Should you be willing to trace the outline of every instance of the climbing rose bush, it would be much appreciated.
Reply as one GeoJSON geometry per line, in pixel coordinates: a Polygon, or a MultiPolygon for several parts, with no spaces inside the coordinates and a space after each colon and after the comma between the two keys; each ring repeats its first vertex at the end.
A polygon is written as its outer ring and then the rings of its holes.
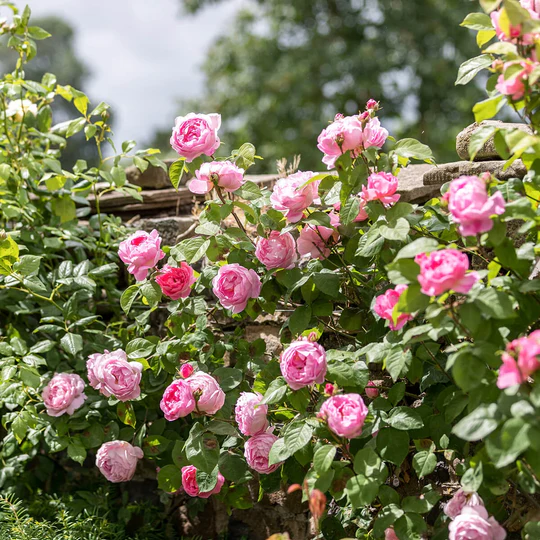
{"type": "MultiPolygon", "coordinates": [[[[164,502],[185,495],[194,499],[219,498],[227,509],[250,509],[268,492],[299,491],[322,538],[506,538],[507,532],[539,537],[534,504],[540,485],[540,385],[535,379],[540,362],[539,208],[540,186],[536,41],[540,31],[535,3],[481,2],[490,14],[471,14],[462,25],[478,31],[483,54],[463,64],[457,83],[468,82],[481,68],[491,70],[487,99],[473,108],[478,121],[507,103],[535,128],[529,132],[487,125],[471,136],[470,152],[473,157],[491,136],[502,157],[521,160],[528,174],[502,182],[490,175],[458,178],[441,188],[441,195],[419,205],[399,189],[399,173],[413,161],[435,163],[428,147],[413,139],[393,140],[379,118],[382,103],[372,100],[350,117],[339,114],[312,139],[321,151],[321,172],[290,171],[268,184],[255,183],[245,174],[259,157],[250,142],[230,151],[219,139],[220,115],[190,113],[176,119],[170,144],[180,157],[168,170],[172,185],[194,195],[200,206],[195,234],[172,246],[163,245],[159,233],[116,229],[99,214],[93,222],[92,263],[68,243],[42,267],[39,253],[60,248],[51,240],[37,249],[24,231],[25,210],[19,190],[41,193],[19,169],[20,150],[7,140],[0,176],[18,180],[6,183],[18,221],[7,210],[0,242],[0,284],[5,306],[17,305],[1,341],[5,438],[1,449],[13,487],[27,460],[63,452],[109,482],[136,482],[139,477],[156,477],[164,502]],[[245,332],[254,320],[272,322],[279,330],[279,346],[272,347],[245,332]],[[103,293],[115,311],[100,323],[95,305],[102,306],[103,293]],[[500,83],[518,74],[522,90],[507,92],[500,83]],[[109,274],[127,279],[121,295],[111,288],[109,274]],[[180,188],[182,175],[189,176],[187,188],[180,188]],[[522,77],[523,62],[534,64],[522,77]]],[[[35,85],[4,87],[6,102],[28,98],[38,111],[17,103],[17,113],[2,117],[8,134],[19,133],[29,143],[35,133],[24,122],[38,121],[50,91],[69,96],[83,112],[79,124],[103,142],[102,123],[93,124],[80,94],[45,81],[48,91],[40,94],[35,85]]],[[[77,234],[77,195],[88,180],[77,167],[73,195],[63,192],[40,147],[27,156],[48,190],[36,216],[56,208],[58,221],[77,234]]],[[[126,189],[119,156],[110,174],[102,162],[91,177],[112,179],[111,189],[126,189]]],[[[152,152],[132,156],[137,166],[160,165],[152,152]]],[[[14,33],[30,34],[30,28],[22,20],[14,33]]],[[[45,121],[43,141],[51,137],[45,121]]]]}

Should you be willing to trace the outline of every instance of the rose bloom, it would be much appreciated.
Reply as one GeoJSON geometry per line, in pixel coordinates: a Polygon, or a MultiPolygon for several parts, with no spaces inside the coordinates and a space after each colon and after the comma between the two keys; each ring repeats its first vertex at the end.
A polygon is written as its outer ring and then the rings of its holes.
{"type": "Polygon", "coordinates": [[[296,243],[294,237],[288,232],[282,234],[278,231],[271,231],[269,238],[258,238],[255,254],[258,259],[268,270],[278,268],[289,269],[294,268],[296,262],[298,258],[296,251],[296,243]]]}
{"type": "Polygon", "coordinates": [[[72,415],[76,410],[82,406],[87,397],[84,393],[85,384],[82,378],[78,374],[61,373],[54,375],[42,392],[42,398],[46,407],[48,416],[58,417],[64,414],[72,415]]]}
{"type": "Polygon", "coordinates": [[[30,114],[34,116],[38,115],[38,108],[36,104],[31,101],[27,99],[18,99],[10,102],[7,107],[6,112],[6,117],[14,117],[14,121],[20,122],[23,120],[24,116],[30,114]]]}
{"type": "MultiPolygon", "coordinates": [[[[376,388],[370,388],[366,387],[365,390],[366,396],[371,399],[375,399],[379,394],[379,390],[376,388]]],[[[367,386],[372,387],[376,386],[374,382],[375,381],[369,381],[367,385],[367,386]]]]}
{"type": "Polygon", "coordinates": [[[153,230],[150,234],[144,231],[137,231],[122,242],[120,243],[118,253],[121,260],[128,265],[128,272],[134,275],[136,281],[142,281],[147,277],[148,271],[156,266],[159,261],[165,257],[165,253],[160,249],[161,239],[157,230],[153,230]]]}
{"type": "Polygon", "coordinates": [[[504,32],[499,23],[500,17],[500,11],[492,11],[490,15],[491,19],[497,35],[497,38],[502,41],[512,41],[520,37],[522,28],[521,29],[521,25],[510,25],[510,35],[508,35],[504,32]]]}
{"type": "Polygon", "coordinates": [[[164,414],[166,420],[173,421],[186,416],[195,410],[196,404],[190,384],[185,380],[179,379],[173,381],[165,390],[160,403],[160,407],[164,414]]]}
{"type": "Polygon", "coordinates": [[[344,153],[348,151],[361,151],[361,146],[363,142],[363,134],[362,123],[358,116],[349,116],[337,115],[333,123],[332,123],[319,134],[317,147],[324,155],[322,161],[326,164],[328,169],[332,169],[335,165],[335,161],[344,153]]]}
{"type": "MultiPolygon", "coordinates": [[[[359,205],[359,211],[357,216],[354,220],[354,222],[360,222],[365,220],[369,217],[365,209],[367,203],[362,194],[358,195],[359,205]]],[[[340,213],[341,207],[340,201],[338,202],[333,205],[334,210],[340,213]]]]}
{"type": "Polygon", "coordinates": [[[348,394],[341,394],[333,396],[324,402],[317,416],[326,420],[330,430],[339,436],[352,439],[360,435],[362,431],[363,424],[368,413],[368,409],[364,403],[360,395],[353,393],[348,394]]]}
{"type": "Polygon", "coordinates": [[[138,398],[140,394],[140,387],[141,375],[143,367],[139,362],[133,361],[128,361],[127,355],[122,349],[110,352],[105,350],[103,354],[96,353],[89,356],[86,364],[90,385],[106,397],[113,396],[119,400],[124,402],[138,398]]]}
{"type": "Polygon", "coordinates": [[[397,320],[394,324],[393,315],[393,311],[401,295],[408,287],[405,285],[398,285],[393,289],[389,289],[382,295],[377,296],[374,305],[374,310],[380,317],[389,321],[389,326],[391,330],[400,330],[408,321],[413,320],[413,316],[407,313],[400,313],[397,318],[397,320]]]}
{"type": "Polygon", "coordinates": [[[225,394],[214,377],[202,371],[199,371],[184,380],[189,386],[196,401],[196,411],[210,415],[214,414],[223,407],[225,400],[225,394]]]}
{"type": "Polygon", "coordinates": [[[520,0],[520,4],[526,9],[528,10],[530,14],[533,19],[539,19],[540,17],[540,0],[520,0]]]}
{"type": "Polygon", "coordinates": [[[323,384],[327,369],[326,353],[324,348],[317,343],[303,340],[293,341],[281,354],[280,359],[280,368],[282,374],[290,388],[297,391],[301,388],[315,383],[323,384]]]}
{"type": "Polygon", "coordinates": [[[248,269],[236,263],[224,265],[220,267],[218,273],[214,278],[212,282],[214,295],[216,295],[225,309],[229,309],[234,313],[239,313],[244,310],[250,298],[258,298],[262,285],[259,277],[253,269],[248,269]]]}
{"type": "Polygon", "coordinates": [[[388,136],[388,131],[380,125],[380,122],[378,118],[371,118],[364,127],[363,134],[363,145],[364,149],[371,147],[382,148],[388,136]]]}
{"type": "Polygon", "coordinates": [[[216,485],[210,492],[200,492],[196,477],[197,469],[192,465],[182,467],[182,485],[186,493],[191,497],[208,498],[212,495],[219,493],[226,479],[218,472],[218,476],[216,485]]]}
{"type": "Polygon", "coordinates": [[[201,155],[211,156],[220,146],[220,140],[217,134],[221,124],[221,115],[215,113],[207,115],[205,114],[189,113],[186,117],[177,117],[172,132],[170,143],[173,149],[189,163],[201,155]]]}
{"type": "Polygon", "coordinates": [[[506,537],[506,533],[500,525],[493,517],[489,517],[486,509],[482,506],[465,506],[460,513],[449,525],[449,540],[504,540],[506,537]]]}
{"type": "Polygon", "coordinates": [[[299,171],[285,178],[280,178],[274,186],[273,191],[270,197],[271,206],[284,214],[288,222],[296,222],[302,219],[304,211],[311,205],[318,196],[318,183],[314,182],[302,187],[307,182],[316,174],[310,171],[303,172],[299,171]]]}
{"type": "Polygon", "coordinates": [[[259,405],[263,397],[259,392],[252,393],[242,392],[237,400],[235,408],[235,418],[241,433],[247,436],[253,436],[265,431],[269,426],[267,418],[268,410],[268,405],[259,405]]]}
{"type": "Polygon", "coordinates": [[[388,527],[390,528],[385,529],[385,540],[399,540],[399,539],[394,530],[392,527],[388,527]]]}
{"type": "Polygon", "coordinates": [[[196,178],[189,181],[187,186],[190,191],[197,194],[205,194],[210,192],[216,184],[221,188],[228,192],[233,192],[240,188],[245,182],[244,175],[244,170],[233,163],[229,161],[214,161],[209,163],[203,163],[200,168],[195,173],[196,178]]]}
{"type": "Polygon", "coordinates": [[[143,452],[141,448],[132,446],[129,442],[119,440],[104,443],[97,452],[96,459],[96,464],[100,471],[109,481],[114,483],[125,482],[131,480],[135,472],[138,460],[143,458],[143,452]]]}
{"type": "Polygon", "coordinates": [[[179,371],[181,377],[185,379],[186,378],[193,374],[194,369],[192,365],[188,363],[182,365],[179,371]]]}
{"type": "Polygon", "coordinates": [[[257,472],[261,474],[269,474],[275,471],[280,467],[282,463],[277,463],[269,466],[269,454],[273,445],[278,438],[277,436],[271,433],[265,432],[266,433],[261,433],[250,438],[246,441],[244,449],[244,454],[249,467],[257,472]]]}
{"type": "Polygon", "coordinates": [[[167,265],[164,266],[155,279],[156,283],[160,286],[162,293],[173,300],[177,300],[181,298],[187,298],[191,291],[193,285],[197,279],[194,275],[193,268],[185,262],[181,262],[179,267],[174,267],[167,265]]]}
{"type": "Polygon", "coordinates": [[[462,511],[467,506],[484,506],[483,500],[475,493],[468,493],[460,488],[455,493],[452,498],[448,501],[444,507],[444,513],[452,519],[455,519],[462,511]]]}
{"type": "Polygon", "coordinates": [[[366,201],[373,201],[378,200],[386,206],[390,205],[398,201],[400,197],[396,192],[398,188],[398,179],[390,173],[384,172],[376,172],[378,173],[373,173],[368,177],[367,186],[363,186],[362,191],[363,196],[366,201]]]}
{"type": "Polygon", "coordinates": [[[420,265],[420,272],[418,279],[421,286],[421,292],[429,296],[436,296],[450,290],[464,294],[468,293],[474,284],[480,279],[476,271],[467,273],[469,266],[469,261],[467,255],[455,249],[444,249],[428,253],[430,254],[423,253],[416,256],[415,261],[420,265]]]}
{"type": "MultiPolygon", "coordinates": [[[[506,78],[504,73],[499,76],[495,87],[501,94],[509,96],[514,101],[520,100],[524,96],[526,88],[525,82],[534,68],[534,64],[526,61],[519,62],[523,69],[506,78]]],[[[515,65],[517,62],[507,62],[504,66],[505,71],[509,67],[515,65]]]]}
{"type": "Polygon", "coordinates": [[[486,182],[476,176],[463,176],[452,181],[448,191],[444,197],[448,202],[448,208],[454,221],[459,224],[459,233],[464,236],[473,236],[491,230],[494,225],[490,216],[504,214],[505,202],[501,193],[497,190],[493,196],[488,196],[486,182]]]}
{"type": "Polygon", "coordinates": [[[516,339],[511,342],[506,346],[506,350],[502,356],[503,364],[499,370],[497,386],[502,389],[525,382],[529,376],[540,368],[540,330],[535,330],[529,336],[516,339]]]}
{"type": "Polygon", "coordinates": [[[298,251],[301,256],[322,260],[327,258],[331,253],[330,246],[334,245],[339,238],[338,232],[334,229],[323,226],[319,226],[308,224],[303,227],[300,233],[297,243],[298,251]]]}

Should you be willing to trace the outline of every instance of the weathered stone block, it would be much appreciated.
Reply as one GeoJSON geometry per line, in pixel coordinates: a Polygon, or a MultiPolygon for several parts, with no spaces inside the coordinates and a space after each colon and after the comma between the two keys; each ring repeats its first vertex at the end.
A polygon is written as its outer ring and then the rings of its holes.
{"type": "Polygon", "coordinates": [[[186,232],[195,222],[195,218],[189,215],[188,216],[156,218],[147,218],[141,219],[133,223],[133,227],[150,232],[155,228],[159,233],[163,240],[163,245],[174,246],[177,242],[178,236],[186,232]]]}
{"type": "Polygon", "coordinates": [[[422,203],[427,201],[432,198],[440,195],[439,185],[426,185],[423,181],[424,174],[434,169],[434,165],[424,164],[410,165],[399,172],[398,177],[398,192],[401,196],[400,200],[403,202],[422,203]]]}
{"type": "MultiPolygon", "coordinates": [[[[459,133],[456,139],[456,151],[461,160],[470,160],[468,149],[471,137],[480,127],[493,126],[505,129],[520,129],[529,133],[533,133],[528,125],[520,123],[506,123],[494,120],[488,120],[478,123],[473,123],[459,133]]],[[[493,137],[486,142],[481,150],[477,154],[474,161],[493,160],[502,159],[495,148],[493,137]]]]}
{"type": "MultiPolygon", "coordinates": [[[[127,167],[125,171],[129,182],[145,189],[161,189],[172,188],[171,183],[167,172],[161,168],[150,165],[142,174],[136,166],[127,167]]],[[[172,159],[164,160],[164,161],[168,168],[175,160],[172,159]]],[[[187,179],[185,176],[182,180],[181,185],[183,185],[187,179]]]]}

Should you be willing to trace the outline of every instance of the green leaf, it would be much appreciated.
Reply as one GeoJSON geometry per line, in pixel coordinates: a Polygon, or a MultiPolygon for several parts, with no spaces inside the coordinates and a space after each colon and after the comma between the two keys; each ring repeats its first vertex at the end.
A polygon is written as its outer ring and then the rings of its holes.
{"type": "Polygon", "coordinates": [[[86,119],[83,117],[84,118],[79,118],[69,122],[67,130],[65,135],[67,139],[68,138],[74,135],[80,131],[82,130],[86,123],[86,119]]]}
{"type": "Polygon", "coordinates": [[[417,453],[413,458],[413,467],[420,479],[432,473],[435,468],[437,463],[437,459],[435,453],[426,451],[422,451],[417,453]]]}
{"type": "MultiPolygon", "coordinates": [[[[473,107],[473,111],[476,123],[493,118],[504,106],[506,102],[506,97],[503,95],[499,95],[476,103],[473,107]]],[[[498,129],[494,126],[483,126],[474,132],[469,143],[469,151],[470,159],[473,160],[477,152],[481,149],[483,145],[498,129]],[[480,142],[481,137],[485,137],[482,143],[480,142]],[[489,135],[487,133],[491,131],[489,135]]]]}
{"type": "Polygon", "coordinates": [[[480,71],[490,66],[492,62],[492,57],[487,54],[483,54],[468,60],[462,63],[458,71],[458,76],[455,85],[464,85],[471,81],[480,71]]]}
{"type": "Polygon", "coordinates": [[[282,401],[286,394],[288,390],[288,385],[283,377],[278,377],[272,381],[269,386],[265,393],[264,397],[261,402],[261,404],[269,404],[278,403],[282,401]]]}
{"type": "Polygon", "coordinates": [[[178,189],[180,183],[183,175],[185,162],[185,158],[182,158],[172,163],[168,171],[169,177],[171,181],[172,185],[175,189],[178,189]]]}
{"type": "Polygon", "coordinates": [[[36,40],[42,40],[47,38],[51,36],[51,34],[39,27],[35,26],[32,26],[28,27],[28,32],[31,38],[35,39],[36,40]]]}
{"type": "Polygon", "coordinates": [[[246,181],[241,187],[234,192],[235,195],[249,201],[256,200],[262,197],[262,193],[260,189],[254,182],[250,181],[246,181]]]}
{"type": "Polygon", "coordinates": [[[192,428],[185,444],[185,450],[188,461],[198,469],[209,473],[215,468],[218,463],[219,457],[219,445],[215,436],[204,433],[204,428],[200,423],[195,423],[192,428]]]}
{"type": "Polygon", "coordinates": [[[197,470],[196,475],[196,480],[199,487],[200,492],[207,492],[212,491],[215,487],[217,483],[218,477],[218,469],[217,466],[214,470],[209,473],[202,471],[197,470]]]}
{"type": "Polygon", "coordinates": [[[137,296],[139,291],[139,285],[132,285],[122,293],[120,300],[120,304],[123,311],[128,314],[137,296]]]}
{"type": "Polygon", "coordinates": [[[179,490],[182,485],[182,475],[181,470],[174,465],[170,464],[162,467],[160,469],[157,476],[159,489],[160,489],[168,493],[174,493],[179,490]]]}
{"type": "Polygon", "coordinates": [[[242,380],[243,374],[242,370],[235,368],[230,368],[222,367],[215,370],[212,375],[217,379],[221,388],[226,392],[227,392],[235,388],[240,384],[242,380]]]}
{"type": "Polygon", "coordinates": [[[384,465],[379,457],[372,448],[366,447],[356,453],[354,461],[354,470],[357,474],[365,476],[365,477],[380,480],[380,483],[384,482],[382,475],[384,465]]]}
{"type": "Polygon", "coordinates": [[[211,243],[210,239],[206,239],[201,237],[194,237],[196,238],[189,239],[181,243],[183,253],[187,263],[192,264],[198,261],[203,257],[204,257],[211,243]]]}
{"type": "Polygon", "coordinates": [[[68,443],[67,452],[69,457],[75,461],[83,465],[86,458],[87,453],[82,443],[79,439],[73,439],[69,445],[68,443]]]}
{"type": "Polygon", "coordinates": [[[75,356],[82,350],[83,346],[83,340],[81,335],[71,333],[67,333],[61,338],[60,342],[62,349],[66,352],[74,356],[75,356]]]}
{"type": "Polygon", "coordinates": [[[432,150],[427,146],[412,138],[404,138],[397,142],[393,150],[397,155],[405,158],[426,161],[433,160],[432,150]]]}
{"type": "Polygon", "coordinates": [[[462,487],[465,491],[470,492],[477,492],[480,488],[482,484],[483,480],[483,465],[481,461],[479,461],[475,468],[472,467],[467,470],[462,477],[461,482],[462,487]]]}
{"type": "Polygon", "coordinates": [[[51,208],[54,214],[60,218],[61,223],[65,223],[72,220],[76,218],[76,206],[74,202],[69,195],[65,195],[57,198],[52,199],[51,204],[51,208]]]}
{"type": "Polygon", "coordinates": [[[306,304],[296,308],[292,315],[289,319],[289,328],[292,334],[295,335],[299,334],[309,327],[309,324],[311,320],[312,313],[311,306],[306,304]]]}
{"type": "Polygon", "coordinates": [[[463,354],[459,354],[456,358],[452,368],[452,374],[457,385],[465,392],[472,390],[480,385],[485,375],[487,368],[484,361],[465,351],[463,354]]]}
{"type": "Polygon", "coordinates": [[[421,292],[421,285],[412,283],[414,284],[409,285],[405,291],[403,291],[399,298],[397,305],[397,309],[399,313],[411,313],[423,310],[429,305],[430,301],[429,297],[421,292]]]}
{"type": "Polygon", "coordinates": [[[127,344],[126,349],[126,353],[128,358],[132,359],[145,358],[149,356],[155,351],[156,345],[150,341],[144,338],[135,338],[127,344]]]}
{"type": "Polygon", "coordinates": [[[237,437],[239,436],[238,432],[235,427],[226,421],[217,419],[213,419],[205,426],[207,430],[217,435],[225,435],[230,436],[237,437]]]}
{"type": "Polygon", "coordinates": [[[23,255],[18,262],[14,266],[15,271],[23,275],[24,276],[28,276],[32,275],[37,274],[40,266],[41,256],[27,255],[23,255]]]}
{"type": "Polygon", "coordinates": [[[135,428],[136,424],[136,417],[133,408],[132,404],[129,402],[119,402],[117,406],[117,415],[121,422],[127,425],[131,426],[135,428]]]}
{"type": "Polygon", "coordinates": [[[385,359],[385,365],[386,369],[391,376],[394,382],[407,370],[412,360],[412,355],[410,350],[405,351],[400,347],[393,347],[388,353],[385,359]]]}
{"type": "Polygon", "coordinates": [[[254,145],[250,143],[245,143],[238,149],[233,150],[231,156],[237,166],[245,170],[246,170],[255,163],[256,150],[254,145]]]}
{"type": "Polygon", "coordinates": [[[391,416],[388,418],[387,423],[396,429],[401,430],[419,429],[425,426],[422,419],[418,412],[413,409],[406,407],[396,407],[392,412],[391,416]]]}
{"type": "Polygon", "coordinates": [[[424,253],[428,253],[437,250],[439,245],[438,241],[432,238],[419,238],[403,247],[397,254],[394,259],[395,260],[406,258],[412,258],[419,254],[424,253]]]}
{"type": "Polygon", "coordinates": [[[317,450],[314,455],[313,460],[313,466],[316,472],[320,475],[326,472],[331,468],[336,452],[336,447],[332,445],[324,445],[317,450]]]}
{"type": "Polygon", "coordinates": [[[287,448],[291,455],[305,446],[310,441],[313,434],[313,428],[304,421],[306,420],[299,420],[291,423],[287,428],[284,439],[287,448]]]}
{"type": "Polygon", "coordinates": [[[331,271],[321,271],[313,274],[313,279],[315,284],[320,291],[332,297],[338,297],[340,294],[340,277],[331,271]]]}
{"type": "Polygon", "coordinates": [[[517,458],[529,448],[530,442],[529,435],[530,425],[522,418],[509,418],[503,425],[501,429],[490,435],[485,442],[487,452],[493,463],[496,468],[501,468],[514,463],[517,458]]]}
{"type": "Polygon", "coordinates": [[[467,28],[479,31],[484,30],[493,30],[493,25],[489,16],[483,13],[469,13],[460,25],[467,28]]]}
{"type": "Polygon", "coordinates": [[[145,455],[150,456],[155,456],[160,454],[166,451],[169,446],[171,441],[165,437],[161,435],[150,435],[143,439],[143,444],[142,444],[145,455]]]}
{"type": "Polygon", "coordinates": [[[374,480],[361,475],[350,478],[347,482],[345,491],[354,509],[355,508],[361,508],[372,503],[379,491],[379,484],[374,480]]]}
{"type": "Polygon", "coordinates": [[[397,221],[392,221],[385,225],[384,224],[379,227],[379,231],[381,236],[389,240],[404,241],[407,239],[410,228],[409,222],[405,218],[401,217],[396,220],[397,221]]]}
{"type": "Polygon", "coordinates": [[[347,201],[345,205],[341,209],[339,214],[340,216],[340,221],[342,225],[347,225],[353,222],[358,215],[360,208],[359,199],[356,197],[350,197],[347,201]]]}
{"type": "Polygon", "coordinates": [[[474,411],[460,421],[453,427],[452,432],[463,440],[470,441],[477,441],[487,436],[497,428],[499,415],[497,405],[493,403],[478,406],[474,411]]]}
{"type": "Polygon", "coordinates": [[[419,497],[414,496],[404,497],[402,504],[402,509],[406,512],[410,512],[422,514],[431,511],[436,504],[441,498],[437,491],[431,488],[431,486],[426,486],[422,491],[419,497]]]}
{"type": "Polygon", "coordinates": [[[218,467],[222,475],[228,480],[232,482],[238,482],[246,477],[248,470],[247,464],[245,459],[239,455],[229,452],[225,452],[220,455],[218,467]]]}
{"type": "Polygon", "coordinates": [[[508,319],[515,318],[516,314],[514,310],[514,305],[513,298],[506,293],[491,287],[480,290],[475,299],[475,304],[479,305],[482,312],[495,319],[508,319]]]}
{"type": "Polygon", "coordinates": [[[407,432],[394,429],[395,428],[385,428],[380,430],[376,437],[376,443],[377,449],[381,458],[395,464],[399,467],[409,452],[409,436],[407,432]]]}

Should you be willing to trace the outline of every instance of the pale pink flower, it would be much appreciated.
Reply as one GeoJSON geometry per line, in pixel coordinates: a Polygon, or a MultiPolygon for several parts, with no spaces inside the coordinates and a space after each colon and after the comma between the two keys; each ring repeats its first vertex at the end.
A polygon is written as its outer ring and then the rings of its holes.
{"type": "Polygon", "coordinates": [[[175,123],[170,141],[171,146],[180,156],[185,157],[188,163],[202,155],[211,156],[220,147],[220,140],[217,133],[221,125],[221,115],[214,113],[208,115],[204,114],[190,113],[184,117],[176,117],[175,123]]]}
{"type": "Polygon", "coordinates": [[[363,132],[363,144],[364,150],[371,147],[382,148],[388,136],[388,131],[380,125],[380,122],[378,118],[373,118],[368,121],[364,127],[363,132]]]}
{"type": "Polygon", "coordinates": [[[371,388],[366,387],[365,390],[366,396],[371,399],[373,399],[377,398],[379,394],[379,390],[376,388],[372,388],[376,386],[374,382],[373,381],[369,381],[367,385],[367,386],[371,387],[371,388]]]}
{"type": "Polygon", "coordinates": [[[460,488],[455,493],[452,498],[448,501],[444,507],[444,513],[452,519],[455,519],[462,511],[467,506],[484,506],[483,500],[475,493],[469,493],[460,488]]]}
{"type": "Polygon", "coordinates": [[[363,424],[368,413],[368,409],[364,403],[360,395],[353,393],[348,394],[341,394],[333,396],[324,402],[317,416],[326,420],[330,430],[341,437],[352,439],[360,435],[362,431],[363,424]]]}
{"type": "Polygon", "coordinates": [[[301,340],[292,342],[281,354],[280,359],[280,364],[281,372],[287,383],[294,390],[298,390],[303,387],[316,383],[323,384],[327,368],[326,353],[325,349],[317,343],[301,340]]]}
{"type": "Polygon", "coordinates": [[[233,192],[240,188],[245,182],[244,173],[244,169],[240,168],[235,164],[229,161],[214,161],[209,163],[205,161],[195,173],[196,177],[188,182],[187,186],[190,191],[197,194],[205,194],[210,192],[216,185],[228,192],[233,192]]]}
{"type": "Polygon", "coordinates": [[[196,401],[196,410],[201,413],[212,415],[219,411],[223,407],[225,400],[225,394],[216,379],[203,371],[198,371],[184,380],[190,387],[192,393],[196,401]]]}
{"type": "Polygon", "coordinates": [[[174,267],[166,265],[161,269],[155,279],[156,283],[160,286],[162,293],[173,300],[177,300],[181,298],[187,298],[191,291],[193,285],[197,279],[194,274],[194,269],[185,262],[181,262],[179,267],[174,267]]]}
{"type": "Polygon", "coordinates": [[[272,230],[268,238],[259,238],[257,242],[255,254],[261,263],[269,270],[277,268],[289,269],[294,268],[296,262],[298,258],[296,251],[296,243],[294,237],[288,232],[282,233],[272,230]]]}
{"type": "Polygon", "coordinates": [[[153,230],[150,234],[142,230],[136,232],[120,243],[118,253],[121,260],[128,265],[128,272],[134,275],[136,281],[141,281],[146,278],[149,270],[154,268],[160,260],[164,258],[166,254],[160,249],[161,239],[157,230],[153,230]]]}
{"type": "Polygon", "coordinates": [[[78,374],[63,373],[54,375],[42,392],[42,398],[46,407],[48,416],[58,417],[64,414],[72,415],[76,410],[82,406],[87,397],[84,393],[85,384],[82,378],[78,374]]]}
{"type": "Polygon", "coordinates": [[[366,201],[373,201],[378,200],[386,206],[390,205],[398,201],[400,197],[396,192],[398,188],[398,179],[390,173],[385,172],[381,172],[373,173],[368,177],[367,186],[363,186],[362,191],[363,196],[366,201]]]}
{"type": "Polygon", "coordinates": [[[247,436],[253,436],[265,431],[269,426],[267,418],[268,408],[267,404],[261,405],[260,403],[264,396],[257,392],[254,393],[242,392],[237,400],[235,408],[235,418],[241,433],[247,436]]]}
{"type": "Polygon", "coordinates": [[[219,493],[226,479],[218,472],[217,482],[214,488],[208,492],[201,492],[196,478],[197,470],[193,465],[190,465],[182,467],[182,486],[187,494],[192,497],[207,498],[215,494],[219,493]]]}
{"type": "Polygon", "coordinates": [[[249,298],[258,298],[262,285],[259,277],[253,269],[248,269],[236,263],[232,263],[220,267],[217,274],[212,281],[213,291],[218,298],[225,309],[229,309],[234,313],[239,313],[245,309],[249,298]]]}
{"type": "Polygon", "coordinates": [[[385,540],[399,540],[399,539],[394,530],[393,527],[388,527],[390,528],[385,529],[385,540]]]}
{"type": "Polygon", "coordinates": [[[507,534],[497,521],[492,517],[488,517],[488,513],[483,506],[465,506],[462,511],[449,525],[449,540],[504,540],[507,534]]]}
{"type": "Polygon", "coordinates": [[[362,150],[363,136],[362,122],[358,116],[338,117],[336,115],[335,121],[321,132],[318,138],[318,148],[324,155],[322,161],[326,164],[328,169],[332,169],[335,165],[335,161],[344,153],[352,150],[354,155],[362,150]]]}
{"type": "Polygon", "coordinates": [[[323,260],[327,258],[331,253],[330,245],[331,247],[339,240],[339,234],[335,229],[319,225],[306,224],[301,231],[297,243],[298,252],[302,257],[306,257],[323,260]]]}
{"type": "Polygon", "coordinates": [[[389,326],[391,330],[400,330],[406,323],[414,318],[411,314],[405,313],[400,313],[397,318],[396,322],[394,322],[393,313],[394,308],[403,292],[409,288],[405,285],[398,285],[393,289],[389,289],[383,294],[376,297],[375,303],[373,309],[380,317],[389,321],[389,326]]]}
{"type": "Polygon", "coordinates": [[[272,207],[284,214],[288,222],[297,222],[304,216],[304,212],[315,200],[318,196],[317,187],[319,183],[315,182],[305,185],[315,174],[311,171],[303,172],[299,171],[285,178],[280,178],[276,183],[273,189],[270,199],[272,207]]]}
{"type": "Polygon", "coordinates": [[[268,432],[264,432],[249,438],[246,442],[244,448],[244,455],[250,468],[261,474],[269,474],[275,471],[280,467],[282,463],[277,463],[269,466],[269,454],[272,447],[278,437],[273,434],[268,432]]]}
{"type": "Polygon", "coordinates": [[[109,481],[114,483],[125,482],[131,480],[135,472],[138,460],[143,458],[143,452],[141,448],[132,446],[129,442],[119,440],[104,443],[97,452],[96,459],[96,464],[100,471],[109,481]]]}
{"type": "MultiPolygon", "coordinates": [[[[524,68],[517,72],[513,72],[507,79],[504,73],[499,76],[495,87],[501,94],[509,96],[512,100],[516,101],[521,99],[524,96],[526,88],[525,81],[527,81],[528,77],[535,67],[533,63],[529,61],[520,61],[519,64],[524,68]]],[[[504,64],[504,70],[517,64],[517,62],[508,62],[504,64]]]]}
{"type": "Polygon", "coordinates": [[[536,371],[540,368],[540,330],[535,330],[528,336],[519,338],[511,342],[506,346],[506,350],[502,356],[503,364],[499,370],[497,386],[501,389],[523,383],[536,371]]]}

